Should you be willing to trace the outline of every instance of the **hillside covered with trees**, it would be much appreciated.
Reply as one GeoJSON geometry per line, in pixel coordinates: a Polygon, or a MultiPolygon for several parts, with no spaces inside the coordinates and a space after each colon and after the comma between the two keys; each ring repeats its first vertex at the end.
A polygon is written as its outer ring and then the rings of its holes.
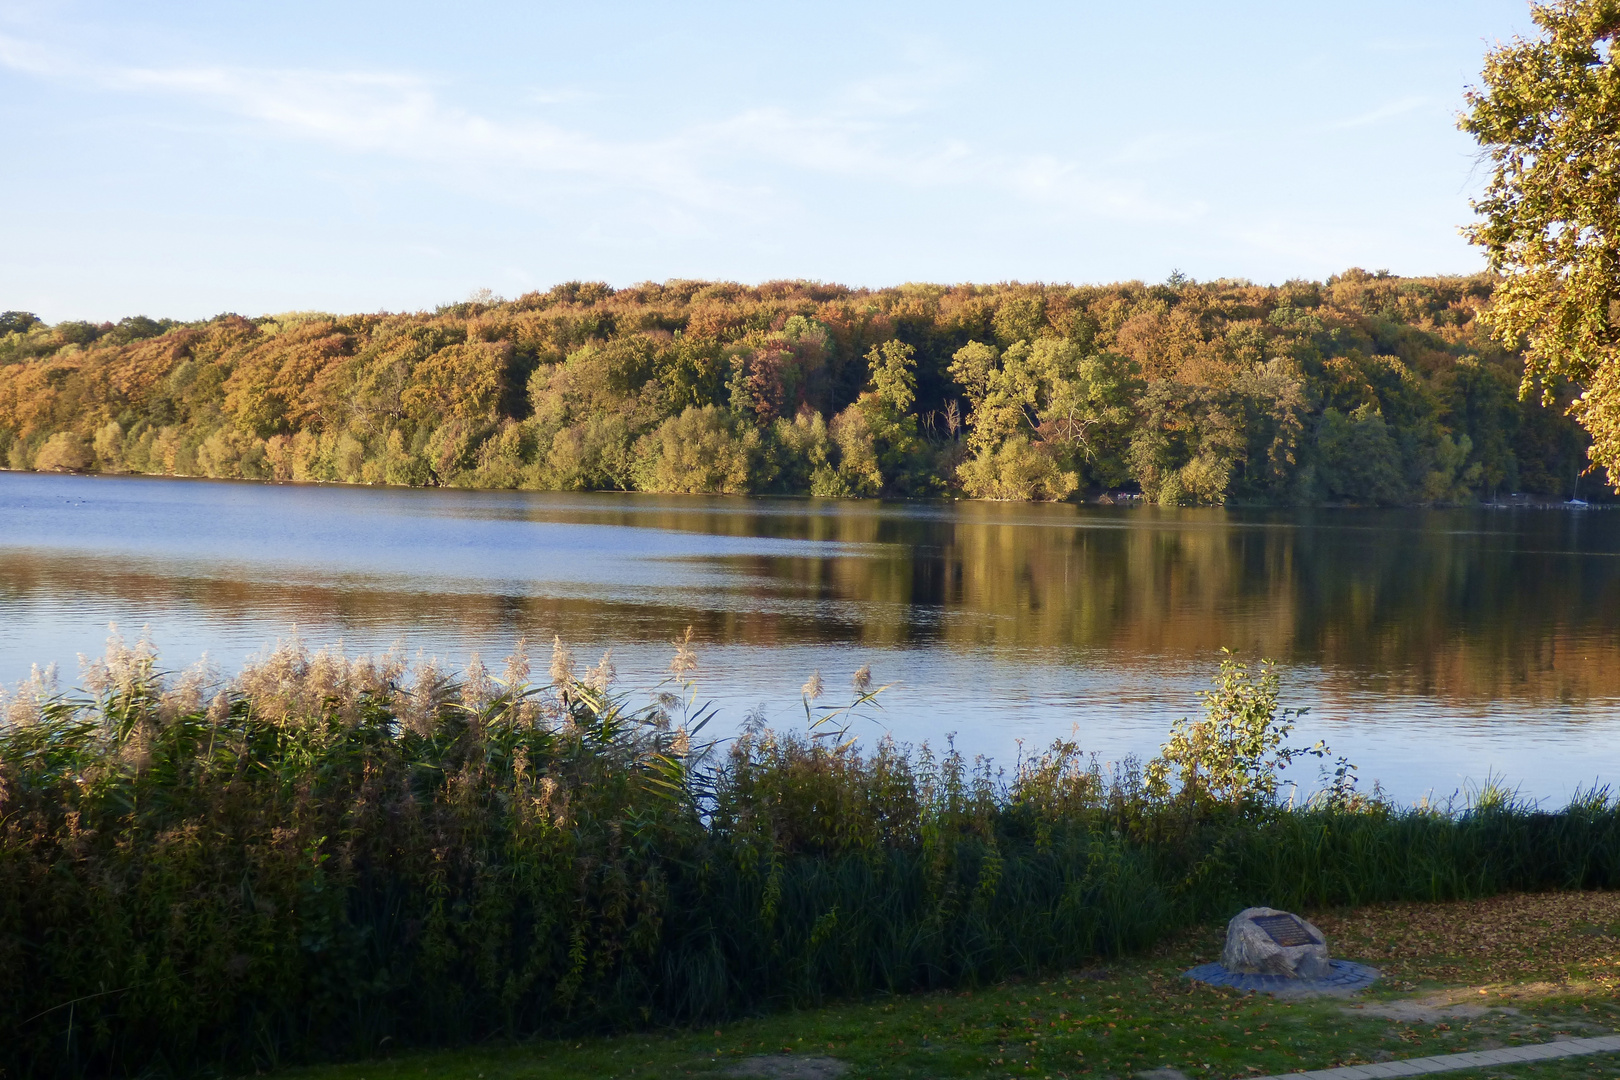
{"type": "MultiPolygon", "coordinates": [[[[1563,413],[1569,399],[1519,401],[1522,358],[1497,346],[1477,317],[1492,295],[1494,277],[1401,278],[1352,270],[1321,283],[1169,282],[1159,285],[908,285],[872,291],[806,282],[668,282],[621,289],[575,282],[508,301],[489,297],[418,314],[222,316],[203,322],[43,323],[25,312],[0,315],[0,459],[14,469],[60,469],[285,480],[544,489],[1057,499],[1131,491],[1164,505],[1465,502],[1517,492],[1567,499],[1586,464],[1587,435],[1563,413]]],[[[1582,498],[1609,491],[1594,477],[1580,478],[1582,498]]]]}

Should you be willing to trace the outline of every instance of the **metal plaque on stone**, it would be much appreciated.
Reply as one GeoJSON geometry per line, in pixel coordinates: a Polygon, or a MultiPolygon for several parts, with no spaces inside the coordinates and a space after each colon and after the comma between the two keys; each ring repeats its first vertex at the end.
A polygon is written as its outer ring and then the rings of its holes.
{"type": "Polygon", "coordinates": [[[1267,934],[1278,946],[1290,947],[1319,944],[1297,919],[1286,914],[1253,917],[1251,921],[1267,934]]]}

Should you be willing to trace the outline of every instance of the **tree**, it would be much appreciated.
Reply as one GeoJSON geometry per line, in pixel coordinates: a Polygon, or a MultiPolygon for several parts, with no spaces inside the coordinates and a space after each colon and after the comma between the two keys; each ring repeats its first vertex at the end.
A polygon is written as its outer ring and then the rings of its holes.
{"type": "MultiPolygon", "coordinates": [[[[737,489],[734,469],[709,467],[734,438],[751,441],[746,488],[827,496],[944,494],[1051,499],[1138,482],[1148,496],[1173,505],[1241,500],[1463,501],[1496,489],[1568,495],[1586,458],[1587,433],[1564,411],[1577,391],[1566,379],[1551,404],[1518,396],[1520,357],[1483,341],[1477,316],[1500,279],[1496,274],[1405,279],[1353,268],[1324,282],[1261,286],[1237,280],[1150,286],[914,285],[872,291],[809,283],[664,282],[617,290],[577,282],[508,302],[465,302],[430,313],[354,315],[292,312],[250,320],[231,315],[189,324],[153,319],[47,325],[25,312],[0,313],[0,462],[29,469],[53,435],[76,435],[101,471],[574,489],[635,487],[670,438],[669,473],[646,483],[737,489]]],[[[78,445],[63,437],[43,460],[61,467],[79,460],[78,445]]],[[[1605,498],[1600,485],[1580,479],[1581,494],[1605,498]]]]}
{"type": "Polygon", "coordinates": [[[1025,410],[1033,410],[1037,403],[1038,388],[1021,361],[1028,356],[1027,342],[1020,341],[1010,348],[1005,358],[996,347],[972,340],[955,354],[948,371],[965,388],[970,404],[967,421],[969,447],[980,456],[993,452],[1005,440],[1034,427],[1025,410]]]}
{"type": "Polygon", "coordinates": [[[915,415],[909,411],[915,402],[916,374],[915,350],[912,346],[893,340],[872,347],[866,355],[871,375],[870,389],[862,393],[855,403],[834,418],[830,430],[841,451],[841,469],[850,491],[859,494],[877,494],[879,488],[906,494],[925,493],[930,484],[915,415]]]}
{"type": "Polygon", "coordinates": [[[0,336],[13,333],[23,333],[35,326],[43,325],[41,321],[35,314],[28,312],[7,310],[0,313],[0,336]]]}
{"type": "Polygon", "coordinates": [[[1549,403],[1557,380],[1570,379],[1584,389],[1569,409],[1592,434],[1591,459],[1608,471],[1611,482],[1620,480],[1620,69],[1611,50],[1620,27],[1620,0],[1557,0],[1532,5],[1532,17],[1543,32],[1535,41],[1517,38],[1487,54],[1480,88],[1468,90],[1460,126],[1476,138],[1493,169],[1484,197],[1472,204],[1483,220],[1464,230],[1470,241],[1486,249],[1491,267],[1505,275],[1484,318],[1509,347],[1526,342],[1522,396],[1539,389],[1549,403]]]}
{"type": "Polygon", "coordinates": [[[1492,494],[1504,485],[1517,490],[1518,468],[1512,444],[1520,426],[1520,415],[1510,378],[1495,368],[1481,363],[1475,357],[1462,357],[1442,379],[1441,384],[1448,426],[1470,440],[1475,458],[1481,467],[1480,482],[1492,494]]]}
{"type": "Polygon", "coordinates": [[[1224,503],[1233,474],[1243,463],[1248,444],[1240,410],[1229,392],[1162,379],[1150,382],[1138,403],[1141,419],[1134,429],[1128,454],[1131,471],[1146,497],[1164,506],[1173,506],[1224,503]]]}
{"type": "Polygon", "coordinates": [[[640,490],[659,492],[740,494],[769,482],[771,478],[762,467],[762,437],[759,429],[729,411],[708,404],[700,408],[688,407],[681,415],[664,421],[655,432],[642,438],[637,448],[636,482],[640,490]]]}
{"type": "Polygon", "coordinates": [[[92,453],[82,437],[72,432],[60,432],[51,436],[40,449],[34,461],[34,469],[41,471],[80,471],[86,469],[94,459],[92,453]]]}
{"type": "Polygon", "coordinates": [[[914,402],[917,382],[915,350],[911,345],[896,341],[888,341],[872,347],[867,356],[871,372],[871,385],[878,401],[896,417],[902,417],[909,413],[914,402]]]}
{"type": "Polygon", "coordinates": [[[1127,443],[1126,433],[1132,420],[1132,403],[1141,390],[1125,358],[1102,352],[1080,359],[1069,377],[1053,382],[1049,399],[1040,412],[1040,432],[1049,443],[1065,446],[1085,467],[1093,482],[1105,487],[1120,484],[1129,476],[1123,458],[1127,443]]]}
{"type": "Polygon", "coordinates": [[[1364,405],[1347,415],[1332,407],[1324,411],[1316,432],[1314,477],[1323,497],[1334,501],[1391,504],[1405,499],[1400,450],[1383,417],[1370,405],[1364,405]]]}
{"type": "Polygon", "coordinates": [[[493,422],[502,391],[511,350],[508,345],[479,342],[443,348],[418,364],[412,373],[411,385],[401,394],[401,406],[407,415],[424,422],[455,420],[493,422]]]}
{"type": "Polygon", "coordinates": [[[965,389],[970,405],[967,443],[974,457],[959,468],[959,476],[970,495],[994,498],[1062,498],[1080,486],[1079,468],[1085,464],[1101,483],[1116,482],[1125,475],[1117,454],[1105,453],[1129,419],[1129,383],[1124,359],[1106,354],[1084,357],[1075,343],[1044,336],[1031,342],[1018,340],[1003,351],[973,340],[955,353],[948,371],[965,389]]]}

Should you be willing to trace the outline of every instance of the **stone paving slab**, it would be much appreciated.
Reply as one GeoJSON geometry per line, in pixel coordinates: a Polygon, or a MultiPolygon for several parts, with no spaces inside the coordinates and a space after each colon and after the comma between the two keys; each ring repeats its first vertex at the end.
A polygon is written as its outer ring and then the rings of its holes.
{"type": "Polygon", "coordinates": [[[1253,974],[1230,971],[1219,963],[1204,964],[1184,972],[1182,977],[1209,984],[1241,990],[1267,993],[1279,997],[1350,996],[1372,984],[1379,976],[1379,972],[1371,967],[1343,960],[1329,960],[1330,975],[1313,979],[1288,976],[1253,974]]]}
{"type": "Polygon", "coordinates": [[[1462,1053],[1260,1077],[1253,1080],[1381,1080],[1385,1078],[1423,1075],[1461,1069],[1499,1066],[1607,1052],[1620,1052],[1620,1034],[1462,1053]]]}

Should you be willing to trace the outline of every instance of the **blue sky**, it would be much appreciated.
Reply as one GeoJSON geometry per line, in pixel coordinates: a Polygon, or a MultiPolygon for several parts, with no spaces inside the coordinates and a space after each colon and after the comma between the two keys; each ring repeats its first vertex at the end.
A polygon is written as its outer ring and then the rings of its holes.
{"type": "Polygon", "coordinates": [[[1404,273],[1472,272],[1483,262],[1457,235],[1484,174],[1454,117],[1489,45],[1532,29],[1524,0],[1231,3],[650,4],[234,2],[0,2],[0,120],[6,133],[0,195],[8,209],[0,266],[0,307],[33,310],[50,320],[297,310],[417,310],[488,288],[508,297],[577,277],[623,284],[670,278],[807,278],[874,286],[901,282],[1161,280],[1175,268],[1200,279],[1321,277],[1353,265],[1404,273]]]}

